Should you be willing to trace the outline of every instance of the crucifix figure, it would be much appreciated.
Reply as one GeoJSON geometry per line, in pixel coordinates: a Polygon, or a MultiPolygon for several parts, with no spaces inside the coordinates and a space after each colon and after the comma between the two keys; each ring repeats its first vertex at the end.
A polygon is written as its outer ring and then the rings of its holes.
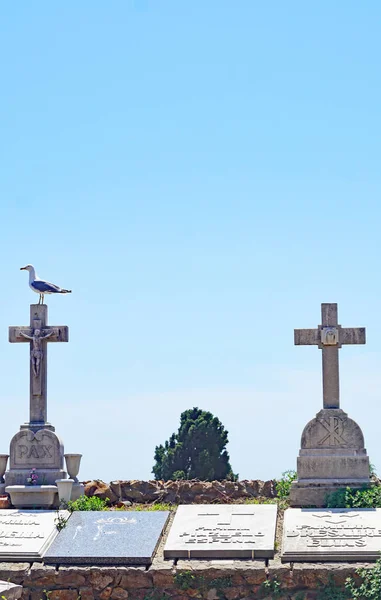
{"type": "Polygon", "coordinates": [[[64,326],[47,327],[47,306],[43,304],[37,305],[30,306],[30,327],[9,327],[9,340],[11,343],[30,342],[30,358],[31,362],[30,371],[30,424],[36,424],[43,425],[47,423],[47,342],[68,342],[68,327],[64,326]]]}
{"type": "Polygon", "coordinates": [[[338,323],[338,312],[336,303],[324,303],[321,305],[322,323],[317,329],[294,329],[294,341],[295,345],[317,345],[322,351],[323,400],[324,408],[340,408],[339,385],[339,350],[342,345],[351,344],[365,344],[366,340],[365,328],[342,328],[338,323]]]}
{"type": "Polygon", "coordinates": [[[31,341],[31,352],[30,354],[33,372],[35,378],[38,378],[40,373],[40,367],[41,361],[43,357],[42,344],[42,340],[46,339],[54,335],[54,331],[47,331],[44,335],[39,328],[32,331],[32,335],[27,334],[21,330],[19,332],[21,336],[31,341]]]}

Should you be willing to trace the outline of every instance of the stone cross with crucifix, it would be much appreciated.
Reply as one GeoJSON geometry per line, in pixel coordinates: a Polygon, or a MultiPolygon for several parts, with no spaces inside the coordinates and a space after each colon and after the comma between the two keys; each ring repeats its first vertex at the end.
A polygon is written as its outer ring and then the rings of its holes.
{"type": "Polygon", "coordinates": [[[9,340],[11,343],[30,342],[30,414],[29,425],[41,428],[48,424],[47,421],[47,342],[68,342],[68,326],[56,326],[52,327],[47,325],[47,316],[48,310],[46,305],[31,304],[30,309],[30,326],[13,326],[9,327],[9,340]]]}
{"type": "Polygon", "coordinates": [[[351,344],[366,344],[366,339],[365,328],[342,328],[338,323],[338,312],[336,303],[325,303],[321,304],[322,324],[316,329],[294,329],[294,341],[295,345],[317,345],[322,351],[323,400],[323,404],[324,408],[340,408],[339,379],[339,356],[338,352],[342,345],[351,344]]]}

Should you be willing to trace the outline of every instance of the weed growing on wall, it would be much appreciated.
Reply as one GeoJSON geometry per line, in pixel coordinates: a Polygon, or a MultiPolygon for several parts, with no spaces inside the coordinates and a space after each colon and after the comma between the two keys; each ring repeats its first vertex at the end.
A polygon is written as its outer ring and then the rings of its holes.
{"type": "Polygon", "coordinates": [[[170,600],[170,596],[166,593],[161,593],[155,590],[145,595],[143,600],[170,600]]]}
{"type": "Polygon", "coordinates": [[[284,592],[282,591],[280,582],[274,577],[263,582],[260,589],[261,594],[267,596],[271,595],[272,600],[276,600],[282,598],[284,592]]]}
{"type": "Polygon", "coordinates": [[[350,598],[350,595],[348,590],[342,587],[337,586],[334,581],[334,577],[330,576],[327,584],[322,584],[320,585],[317,593],[316,600],[346,600],[350,598]]]}
{"type": "Polygon", "coordinates": [[[381,559],[378,559],[373,568],[368,569],[364,568],[360,568],[355,571],[362,581],[357,583],[352,576],[346,579],[346,587],[350,594],[351,600],[361,600],[365,599],[372,600],[379,600],[381,597],[381,559]]]}
{"type": "Polygon", "coordinates": [[[222,596],[223,590],[232,586],[232,580],[231,576],[215,578],[216,579],[208,579],[201,575],[199,575],[193,571],[183,571],[174,575],[174,583],[179,590],[183,590],[194,589],[198,590],[203,594],[212,589],[216,590],[218,596],[222,596]]]}
{"type": "Polygon", "coordinates": [[[56,527],[58,531],[61,531],[66,527],[67,517],[63,516],[59,511],[57,511],[57,515],[54,521],[56,527]]]}

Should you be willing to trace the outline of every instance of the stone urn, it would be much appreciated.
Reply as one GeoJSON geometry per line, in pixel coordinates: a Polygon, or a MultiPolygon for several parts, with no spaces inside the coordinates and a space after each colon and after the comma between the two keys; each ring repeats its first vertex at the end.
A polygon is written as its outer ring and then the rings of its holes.
{"type": "Polygon", "coordinates": [[[64,454],[65,458],[67,470],[70,479],[72,479],[76,484],[78,481],[77,476],[79,472],[81,459],[82,458],[82,454],[64,454]]]}
{"type": "Polygon", "coordinates": [[[66,503],[70,501],[71,500],[72,490],[74,482],[74,480],[72,479],[59,479],[55,481],[58,489],[59,504],[61,505],[62,502],[66,503]]]}
{"type": "Polygon", "coordinates": [[[8,454],[0,454],[0,495],[5,495],[5,487],[4,476],[6,469],[9,456],[8,454]]]}
{"type": "Polygon", "coordinates": [[[6,469],[9,456],[8,454],[0,454],[0,483],[4,483],[4,476],[6,469]]]}

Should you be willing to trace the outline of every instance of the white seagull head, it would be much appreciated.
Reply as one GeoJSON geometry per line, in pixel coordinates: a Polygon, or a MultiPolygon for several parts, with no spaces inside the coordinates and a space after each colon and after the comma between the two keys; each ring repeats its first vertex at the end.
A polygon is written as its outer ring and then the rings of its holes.
{"type": "Polygon", "coordinates": [[[19,269],[22,270],[26,270],[30,272],[30,271],[34,270],[34,269],[33,265],[27,264],[29,265],[27,265],[19,269]]]}

